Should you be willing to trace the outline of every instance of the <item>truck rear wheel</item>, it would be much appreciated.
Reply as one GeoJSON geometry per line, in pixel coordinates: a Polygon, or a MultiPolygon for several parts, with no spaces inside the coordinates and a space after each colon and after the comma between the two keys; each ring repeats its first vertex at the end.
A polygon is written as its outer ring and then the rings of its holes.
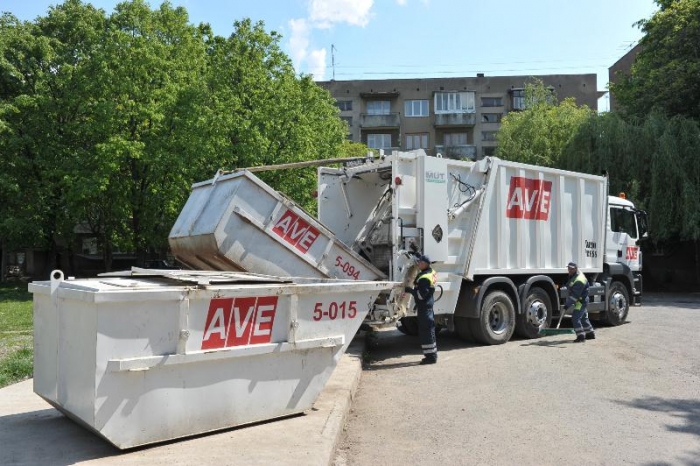
{"type": "Polygon", "coordinates": [[[464,317],[455,317],[454,322],[455,330],[460,339],[470,342],[474,342],[475,340],[473,336],[471,331],[472,325],[472,321],[477,321],[477,319],[468,318],[464,317]]]}
{"type": "Polygon", "coordinates": [[[547,328],[551,326],[552,318],[552,311],[551,300],[545,291],[538,287],[531,288],[527,297],[523,304],[523,312],[516,317],[516,332],[521,336],[525,338],[531,339],[540,337],[539,330],[543,328],[547,328]]]}
{"type": "MultiPolygon", "coordinates": [[[[407,316],[400,319],[400,325],[398,325],[397,329],[406,335],[412,336],[416,336],[419,334],[418,321],[417,317],[411,316],[407,316]]],[[[436,336],[445,327],[436,323],[435,326],[435,332],[436,336]]]]}
{"type": "Polygon", "coordinates": [[[506,343],[511,337],[515,328],[515,310],[511,299],[505,292],[499,291],[492,291],[485,298],[482,305],[479,319],[472,321],[471,333],[476,341],[488,345],[494,345],[506,343]]]}
{"type": "Polygon", "coordinates": [[[400,319],[400,324],[398,327],[399,331],[407,335],[412,336],[418,336],[418,321],[417,317],[413,316],[407,316],[400,319]]]}
{"type": "Polygon", "coordinates": [[[627,318],[629,310],[629,294],[627,289],[619,280],[612,283],[610,290],[610,294],[608,298],[608,310],[603,313],[603,321],[608,324],[615,326],[621,325],[627,318]]]}

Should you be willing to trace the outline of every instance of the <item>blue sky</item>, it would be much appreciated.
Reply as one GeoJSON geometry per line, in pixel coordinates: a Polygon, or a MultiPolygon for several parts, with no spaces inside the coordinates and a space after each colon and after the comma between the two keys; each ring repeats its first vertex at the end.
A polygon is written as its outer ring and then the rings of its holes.
{"type": "MultiPolygon", "coordinates": [[[[267,31],[274,30],[283,35],[282,48],[293,59],[297,72],[312,73],[319,81],[333,78],[331,45],[335,50],[335,76],[336,80],[428,77],[490,75],[519,75],[597,73],[599,90],[606,90],[608,77],[607,69],[641,38],[641,32],[633,23],[651,17],[658,8],[653,0],[517,0],[171,0],[171,4],[185,6],[193,23],[208,22],[219,35],[230,35],[234,20],[245,18],[264,21],[267,31]]],[[[21,19],[30,20],[47,13],[49,6],[60,2],[50,0],[0,0],[0,11],[8,11],[21,19]]],[[[114,0],[95,0],[88,2],[110,13],[118,2],[114,0]]],[[[607,102],[604,97],[599,103],[599,110],[607,110],[607,102]]],[[[150,0],[150,5],[155,8],[160,4],[160,0],[150,0]]]]}

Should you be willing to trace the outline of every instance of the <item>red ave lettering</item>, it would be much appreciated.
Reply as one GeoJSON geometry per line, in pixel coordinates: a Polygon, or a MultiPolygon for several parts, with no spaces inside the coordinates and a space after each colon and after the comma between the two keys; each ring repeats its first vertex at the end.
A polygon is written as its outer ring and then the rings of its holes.
{"type": "Polygon", "coordinates": [[[265,297],[216,298],[211,300],[205,325],[201,348],[203,350],[267,343],[271,342],[271,334],[275,316],[278,296],[267,296],[265,297]]]}
{"type": "Polygon", "coordinates": [[[539,220],[548,220],[551,204],[551,192],[552,182],[538,179],[532,179],[512,176],[510,182],[510,186],[507,200],[506,217],[513,218],[539,220]]]}
{"type": "Polygon", "coordinates": [[[320,233],[318,230],[290,210],[287,210],[277,222],[271,230],[302,252],[306,253],[310,248],[318,237],[320,233]]]}
{"type": "Polygon", "coordinates": [[[626,260],[638,260],[638,248],[636,247],[627,247],[626,252],[626,260]]]}

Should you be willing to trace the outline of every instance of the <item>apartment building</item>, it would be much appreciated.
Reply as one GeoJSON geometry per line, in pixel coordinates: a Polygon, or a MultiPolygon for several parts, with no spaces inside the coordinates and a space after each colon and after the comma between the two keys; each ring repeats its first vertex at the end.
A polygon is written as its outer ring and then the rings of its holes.
{"type": "Polygon", "coordinates": [[[602,94],[597,91],[596,74],[523,76],[486,76],[479,74],[475,77],[334,81],[317,82],[321,86],[326,88],[337,101],[341,118],[348,123],[348,139],[366,144],[369,148],[384,149],[386,153],[397,150],[425,149],[428,154],[441,154],[446,157],[476,159],[493,154],[497,145],[496,136],[504,114],[524,109],[524,87],[535,78],[540,79],[545,86],[553,90],[559,100],[574,96],[578,105],[586,105],[597,111],[597,101],[602,94]]]}

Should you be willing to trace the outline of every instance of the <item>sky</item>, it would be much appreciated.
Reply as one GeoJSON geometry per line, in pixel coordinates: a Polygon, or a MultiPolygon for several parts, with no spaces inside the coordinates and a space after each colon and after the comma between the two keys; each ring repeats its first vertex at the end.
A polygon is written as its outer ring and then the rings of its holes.
{"type": "MultiPolygon", "coordinates": [[[[297,73],[312,73],[316,80],[388,79],[475,76],[478,72],[493,76],[597,73],[599,91],[607,90],[609,67],[635,45],[642,35],[635,22],[651,17],[658,8],[654,0],[297,0],[170,0],[172,5],[185,7],[193,24],[209,23],[217,35],[231,35],[234,21],[246,18],[264,22],[266,31],[276,31],[282,35],[281,47],[293,61],[297,73]]],[[[0,11],[9,12],[23,20],[31,20],[46,15],[50,6],[61,2],[53,0],[0,0],[0,11]]],[[[111,13],[118,0],[82,0],[111,13]]],[[[599,100],[599,111],[608,110],[607,96],[599,100]]],[[[161,0],[149,0],[153,8],[160,6],[161,0]]]]}

